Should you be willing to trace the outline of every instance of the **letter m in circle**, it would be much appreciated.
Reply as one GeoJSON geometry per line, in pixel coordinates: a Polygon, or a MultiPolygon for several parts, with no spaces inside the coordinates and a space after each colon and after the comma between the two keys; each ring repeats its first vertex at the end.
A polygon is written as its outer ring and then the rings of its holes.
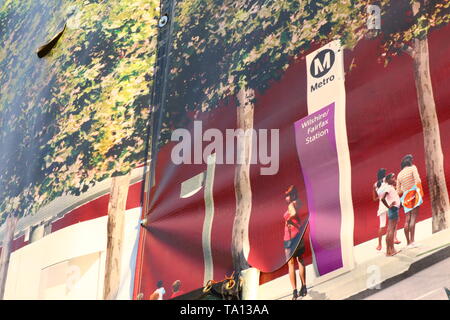
{"type": "Polygon", "coordinates": [[[329,49],[325,49],[325,50],[320,51],[314,58],[311,63],[310,72],[313,77],[318,78],[324,76],[332,67],[334,63],[335,57],[334,51],[329,49]]]}

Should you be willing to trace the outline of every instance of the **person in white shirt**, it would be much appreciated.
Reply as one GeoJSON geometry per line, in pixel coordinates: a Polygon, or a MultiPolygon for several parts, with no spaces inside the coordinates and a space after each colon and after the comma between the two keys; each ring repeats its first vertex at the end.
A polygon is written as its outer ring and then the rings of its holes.
{"type": "MultiPolygon", "coordinates": [[[[373,186],[373,201],[378,201],[379,205],[378,206],[377,216],[379,217],[378,242],[378,247],[377,245],[376,250],[380,251],[382,248],[382,236],[385,234],[386,228],[388,209],[382,202],[378,195],[378,191],[382,188],[385,183],[386,169],[380,168],[377,174],[377,180],[373,186]]],[[[397,230],[395,230],[394,237],[394,244],[398,244],[402,243],[397,239],[397,230]]]]}
{"type": "Polygon", "coordinates": [[[388,210],[388,224],[386,238],[386,244],[387,248],[386,255],[388,256],[392,256],[398,253],[394,247],[394,236],[397,225],[398,219],[398,215],[400,204],[400,198],[396,190],[396,181],[394,173],[390,173],[385,179],[386,183],[382,185],[378,191],[378,194],[382,202],[388,210]]]}
{"type": "Polygon", "coordinates": [[[151,294],[150,299],[151,300],[163,300],[163,297],[166,292],[163,286],[163,281],[161,280],[160,279],[157,283],[157,289],[151,294]]]}

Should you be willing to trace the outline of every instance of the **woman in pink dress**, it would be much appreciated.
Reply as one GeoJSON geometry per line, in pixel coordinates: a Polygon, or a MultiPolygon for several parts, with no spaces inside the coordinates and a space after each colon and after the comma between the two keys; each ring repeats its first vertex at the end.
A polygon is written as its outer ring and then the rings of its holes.
{"type": "Polygon", "coordinates": [[[293,300],[296,300],[300,296],[305,296],[307,293],[305,269],[302,257],[305,250],[303,239],[301,239],[300,226],[300,218],[298,212],[301,205],[296,187],[291,185],[285,193],[286,201],[288,204],[288,209],[284,215],[285,224],[284,237],[284,245],[286,257],[288,261],[289,276],[293,291],[293,300]],[[295,269],[295,261],[297,261],[299,270],[299,274],[302,285],[299,293],[297,290],[297,283],[295,269]]]}

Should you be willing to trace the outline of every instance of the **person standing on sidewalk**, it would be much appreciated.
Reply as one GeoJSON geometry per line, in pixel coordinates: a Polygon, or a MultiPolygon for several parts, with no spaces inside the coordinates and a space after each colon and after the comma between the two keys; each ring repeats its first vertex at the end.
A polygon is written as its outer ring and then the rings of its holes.
{"type": "MultiPolygon", "coordinates": [[[[397,191],[400,197],[407,191],[412,188],[416,185],[421,185],[421,180],[418,171],[417,167],[413,163],[413,156],[410,154],[404,156],[401,162],[401,170],[398,175],[397,184],[397,191]]],[[[407,242],[407,247],[416,247],[414,236],[415,236],[415,226],[417,218],[419,211],[419,207],[417,207],[405,214],[405,221],[404,230],[407,242]]]]}
{"type": "Polygon", "coordinates": [[[161,280],[160,279],[157,283],[157,288],[150,296],[149,300],[163,300],[163,297],[166,292],[163,286],[163,281],[161,280]]]}
{"type": "MultiPolygon", "coordinates": [[[[386,182],[385,183],[386,169],[384,168],[379,168],[377,175],[377,180],[373,186],[373,201],[378,201],[379,203],[377,214],[379,218],[378,241],[378,245],[376,248],[379,252],[382,248],[382,237],[385,233],[386,229],[386,225],[388,212],[388,208],[384,205],[378,195],[378,190],[380,190],[386,182]]],[[[398,244],[402,243],[397,239],[397,230],[395,230],[394,237],[394,243],[398,244]]]]}
{"type": "Polygon", "coordinates": [[[291,185],[285,193],[286,201],[288,204],[288,209],[283,216],[285,221],[284,242],[285,254],[288,261],[289,276],[293,291],[293,300],[296,300],[300,296],[306,296],[307,292],[305,267],[303,261],[302,256],[305,251],[305,247],[304,242],[300,233],[300,227],[301,225],[298,210],[301,205],[298,196],[298,192],[295,186],[291,185]],[[295,261],[297,261],[299,270],[299,274],[302,285],[299,293],[297,290],[297,283],[295,269],[295,261]]]}
{"type": "Polygon", "coordinates": [[[400,198],[395,188],[396,184],[395,173],[391,173],[385,177],[386,182],[379,190],[379,196],[382,202],[388,209],[388,224],[386,238],[386,244],[387,248],[386,255],[389,256],[393,256],[399,252],[394,249],[394,238],[395,232],[397,225],[398,219],[398,215],[400,204],[400,198]]]}
{"type": "Polygon", "coordinates": [[[181,282],[180,280],[176,280],[172,285],[172,292],[171,299],[179,296],[184,294],[184,291],[181,290],[181,282]]]}

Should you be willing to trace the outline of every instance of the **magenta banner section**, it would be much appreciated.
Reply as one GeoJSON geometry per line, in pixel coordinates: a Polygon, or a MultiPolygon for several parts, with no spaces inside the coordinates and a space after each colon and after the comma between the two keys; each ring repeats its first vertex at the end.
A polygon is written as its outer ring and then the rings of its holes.
{"type": "Polygon", "coordinates": [[[334,121],[335,108],[333,103],[302,119],[295,122],[295,132],[297,151],[304,177],[310,218],[310,239],[316,268],[320,276],[343,267],[340,236],[341,226],[341,211],[339,191],[339,170],[334,121]]]}

